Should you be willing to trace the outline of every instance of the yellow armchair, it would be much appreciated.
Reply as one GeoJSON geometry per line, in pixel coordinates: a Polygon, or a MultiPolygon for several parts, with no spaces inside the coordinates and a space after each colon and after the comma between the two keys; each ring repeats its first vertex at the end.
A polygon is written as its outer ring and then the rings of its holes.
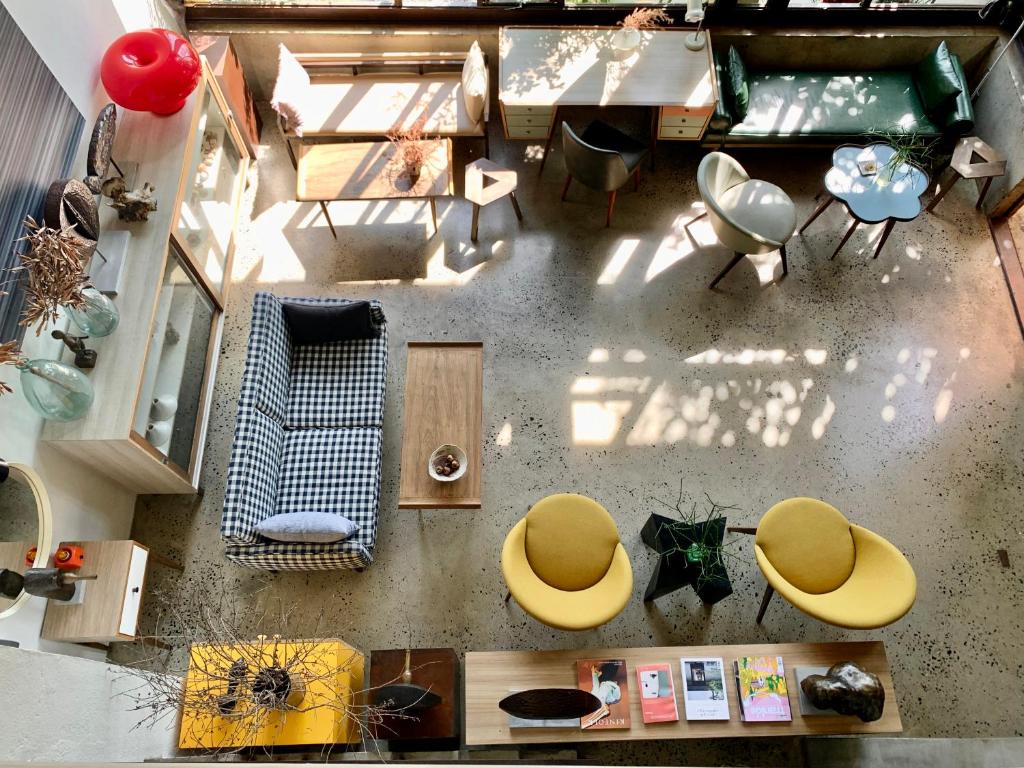
{"type": "Polygon", "coordinates": [[[606,510],[594,500],[575,494],[556,494],[540,501],[512,529],[504,542],[501,561],[503,574],[508,588],[506,603],[512,596],[524,611],[540,622],[558,629],[578,631],[600,626],[618,615],[631,598],[633,582],[629,558],[619,539],[614,521],[606,510]]]}
{"type": "Polygon", "coordinates": [[[916,577],[908,560],[895,546],[877,534],[849,522],[838,510],[824,502],[809,498],[791,498],[775,504],[762,518],[755,533],[755,558],[768,583],[756,621],[760,623],[775,591],[801,611],[823,622],[850,629],[869,629],[882,627],[897,621],[910,610],[916,598],[916,577]]]}

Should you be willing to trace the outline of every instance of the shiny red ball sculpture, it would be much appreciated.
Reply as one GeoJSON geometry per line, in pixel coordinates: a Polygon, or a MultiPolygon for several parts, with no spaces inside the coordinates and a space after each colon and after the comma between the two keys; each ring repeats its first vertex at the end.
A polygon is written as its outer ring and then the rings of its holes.
{"type": "Polygon", "coordinates": [[[200,80],[201,68],[199,57],[185,38],[168,29],[155,28],[127,33],[113,42],[103,56],[100,73],[102,82],[111,99],[123,108],[139,111],[148,111],[161,115],[169,115],[179,111],[200,80]]]}

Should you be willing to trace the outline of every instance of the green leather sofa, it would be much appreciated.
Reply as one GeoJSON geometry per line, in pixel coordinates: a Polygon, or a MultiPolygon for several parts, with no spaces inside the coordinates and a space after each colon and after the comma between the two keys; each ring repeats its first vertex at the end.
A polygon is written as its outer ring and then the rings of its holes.
{"type": "Polygon", "coordinates": [[[713,51],[719,86],[719,100],[704,143],[721,146],[751,146],[781,144],[835,144],[864,142],[864,135],[870,131],[913,132],[925,139],[953,139],[969,132],[974,126],[974,113],[962,64],[943,41],[932,53],[914,67],[894,70],[832,71],[747,71],[737,50],[713,51]]]}

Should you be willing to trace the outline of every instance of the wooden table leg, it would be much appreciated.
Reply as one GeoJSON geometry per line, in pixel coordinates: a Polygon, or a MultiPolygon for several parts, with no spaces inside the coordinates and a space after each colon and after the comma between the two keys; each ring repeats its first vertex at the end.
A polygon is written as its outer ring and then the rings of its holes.
{"type": "Polygon", "coordinates": [[[826,198],[815,210],[800,228],[797,232],[803,233],[809,225],[825,211],[836,199],[830,194],[826,192],[826,198]]]}
{"type": "Polygon", "coordinates": [[[478,235],[478,225],[480,209],[480,204],[473,203],[472,213],[471,242],[476,242],[478,235]]]}
{"type": "Polygon", "coordinates": [[[834,259],[839,252],[852,235],[860,223],[855,217],[852,221],[851,225],[831,256],[830,259],[834,259]]]}
{"type": "Polygon", "coordinates": [[[434,232],[436,234],[438,230],[437,221],[436,202],[436,198],[432,196],[428,198],[429,200],[431,210],[434,232]]]}
{"type": "Polygon", "coordinates": [[[509,198],[518,220],[523,222],[523,215],[514,192],[509,192],[509,198]]]}
{"type": "Polygon", "coordinates": [[[944,188],[940,186],[936,194],[926,208],[926,212],[932,212],[935,207],[952,188],[962,177],[955,171],[953,171],[953,177],[948,186],[944,187],[944,188]]]}
{"type": "Polygon", "coordinates": [[[538,175],[542,174],[550,148],[554,134],[558,126],[558,118],[559,108],[556,106],[553,113],[551,129],[546,140],[538,175]]]}
{"type": "Polygon", "coordinates": [[[882,234],[874,252],[873,259],[877,259],[888,237],[895,225],[895,219],[889,219],[886,220],[882,234]]]}
{"type": "Polygon", "coordinates": [[[650,169],[653,173],[655,169],[655,159],[659,127],[660,107],[651,107],[652,112],[651,125],[650,158],[650,169]]]}
{"type": "Polygon", "coordinates": [[[325,201],[319,201],[319,204],[326,219],[328,223],[333,237],[337,240],[336,232],[332,221],[330,217],[327,205],[325,201]]]}
{"type": "Polygon", "coordinates": [[[991,176],[986,179],[984,183],[977,202],[975,206],[977,210],[981,210],[983,202],[987,194],[993,179],[991,176]]]}

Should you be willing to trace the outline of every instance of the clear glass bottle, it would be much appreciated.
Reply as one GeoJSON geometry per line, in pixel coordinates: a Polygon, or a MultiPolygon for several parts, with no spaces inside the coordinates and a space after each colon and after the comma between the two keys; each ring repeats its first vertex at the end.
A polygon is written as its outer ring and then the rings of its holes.
{"type": "Polygon", "coordinates": [[[81,292],[86,305],[78,309],[71,307],[66,308],[71,318],[79,328],[91,337],[104,337],[112,333],[117,327],[119,323],[119,313],[115,304],[105,295],[93,287],[87,287],[81,292]]]}
{"type": "Polygon", "coordinates": [[[19,361],[16,366],[21,372],[20,380],[22,392],[29,403],[43,418],[56,421],[72,421],[83,417],[93,402],[94,392],[91,382],[79,369],[58,361],[41,359],[19,361]]]}

